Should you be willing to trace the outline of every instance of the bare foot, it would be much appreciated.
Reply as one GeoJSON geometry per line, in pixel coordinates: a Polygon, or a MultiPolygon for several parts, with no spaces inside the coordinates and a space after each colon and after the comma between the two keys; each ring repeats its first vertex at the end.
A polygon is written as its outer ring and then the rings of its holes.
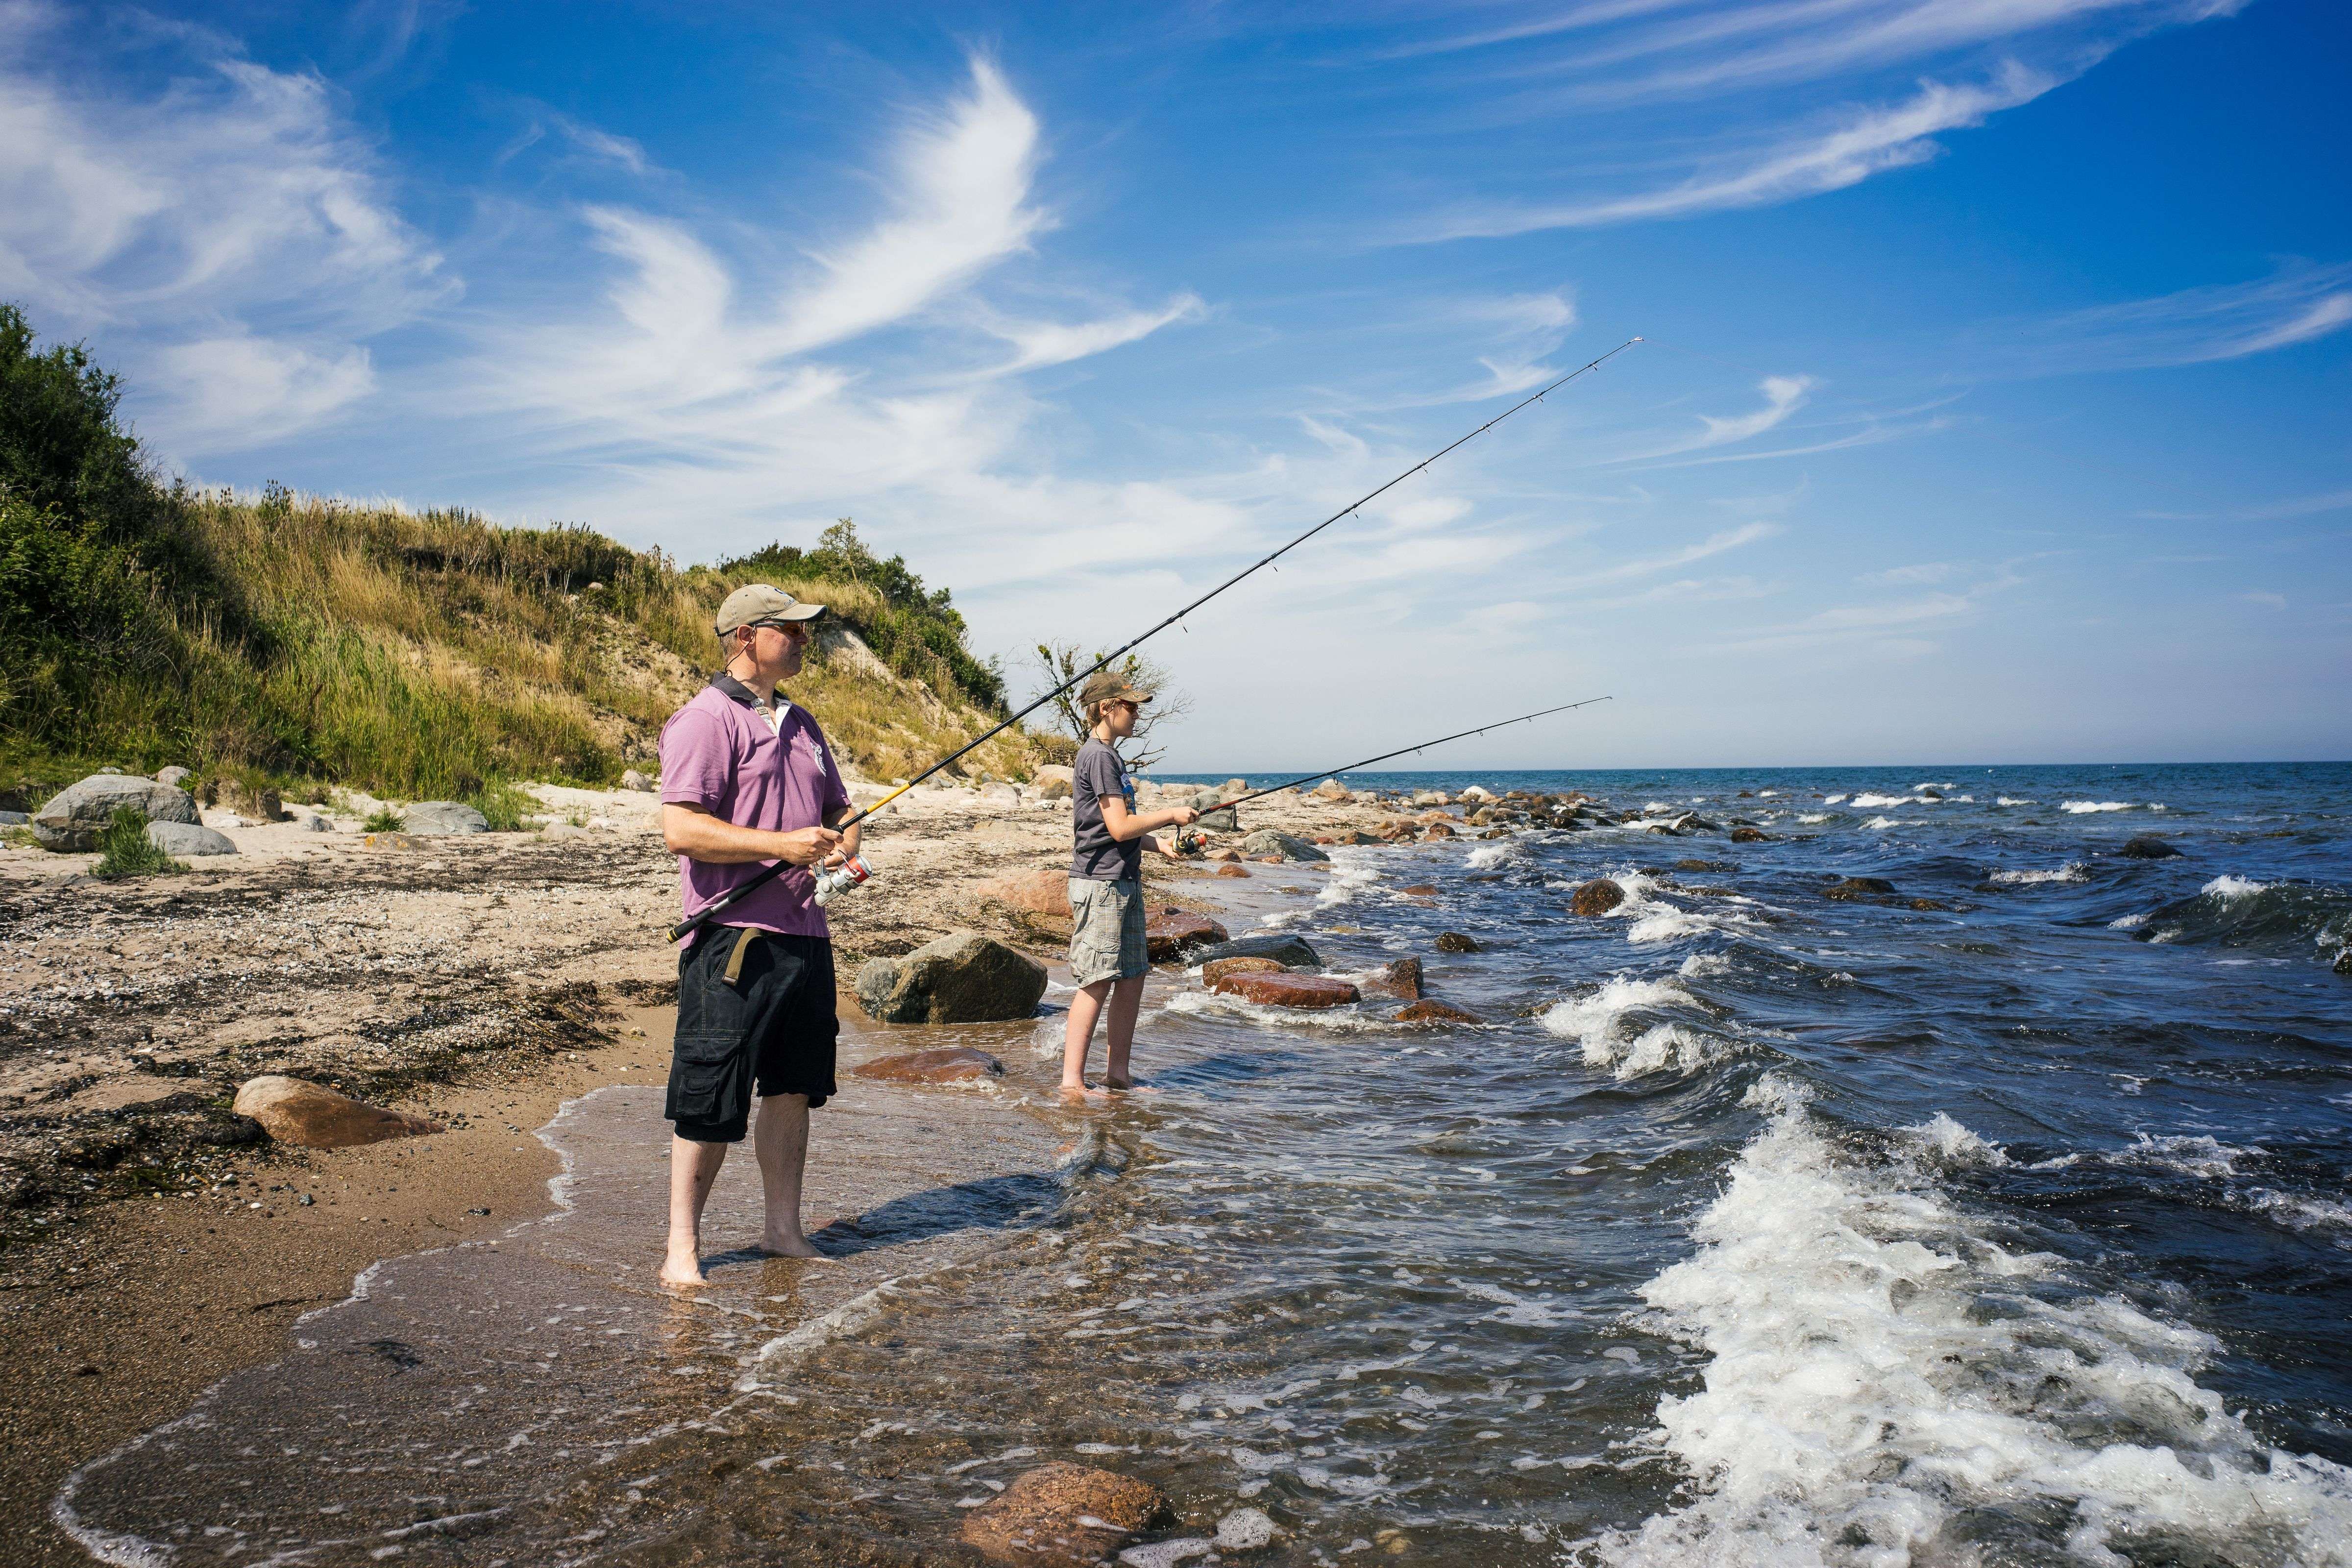
{"type": "Polygon", "coordinates": [[[828,1256],[816,1248],[803,1236],[786,1237],[773,1234],[763,1237],[757,1249],[766,1256],[812,1259],[824,1259],[828,1256]]]}
{"type": "Polygon", "coordinates": [[[1107,1091],[1087,1087],[1082,1083],[1077,1085],[1064,1083],[1059,1089],[1060,1097],[1064,1102],[1070,1104],[1104,1103],[1109,1099],[1107,1091]]]}
{"type": "Polygon", "coordinates": [[[1150,1095],[1160,1092],[1158,1089],[1129,1079],[1106,1079],[1105,1086],[1108,1090],[1150,1095]]]}
{"type": "Polygon", "coordinates": [[[698,1256],[691,1252],[682,1255],[674,1252],[667,1258],[658,1274],[659,1281],[664,1285],[677,1288],[691,1288],[706,1286],[709,1282],[701,1269],[698,1256]]]}

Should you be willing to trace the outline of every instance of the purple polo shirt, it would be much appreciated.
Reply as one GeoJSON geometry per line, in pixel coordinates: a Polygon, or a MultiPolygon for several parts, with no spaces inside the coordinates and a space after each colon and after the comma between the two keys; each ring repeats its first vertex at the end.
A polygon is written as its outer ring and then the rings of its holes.
{"type": "MultiPolygon", "coordinates": [[[[699,807],[733,825],[776,832],[820,826],[826,812],[849,805],[848,795],[819,726],[799,705],[786,705],[773,732],[743,685],[723,673],[669,718],[659,739],[662,801],[699,807]]],[[[805,936],[830,937],[825,913],[813,900],[813,877],[804,869],[794,868],[729,909],[719,923],[805,936]]],[[[700,862],[680,855],[684,915],[688,918],[755,874],[768,862],[723,865],[700,862]]]]}

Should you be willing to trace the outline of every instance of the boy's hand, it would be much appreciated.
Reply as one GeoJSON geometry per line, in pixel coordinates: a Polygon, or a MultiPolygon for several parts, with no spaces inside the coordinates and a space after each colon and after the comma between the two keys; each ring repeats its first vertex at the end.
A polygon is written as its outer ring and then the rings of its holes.
{"type": "Polygon", "coordinates": [[[1181,827],[1190,826],[1199,820],[1202,814],[1198,809],[1191,807],[1178,807],[1170,809],[1168,813],[1171,826],[1181,827]]]}

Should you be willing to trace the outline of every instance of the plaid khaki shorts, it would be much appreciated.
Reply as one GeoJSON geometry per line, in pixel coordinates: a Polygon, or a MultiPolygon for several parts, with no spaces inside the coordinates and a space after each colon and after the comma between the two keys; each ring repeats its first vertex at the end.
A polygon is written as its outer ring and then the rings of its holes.
{"type": "Polygon", "coordinates": [[[1073,923],[1070,960],[1073,984],[1081,987],[1099,981],[1138,977],[1149,973],[1144,907],[1139,880],[1106,881],[1072,878],[1068,888],[1073,923]]]}

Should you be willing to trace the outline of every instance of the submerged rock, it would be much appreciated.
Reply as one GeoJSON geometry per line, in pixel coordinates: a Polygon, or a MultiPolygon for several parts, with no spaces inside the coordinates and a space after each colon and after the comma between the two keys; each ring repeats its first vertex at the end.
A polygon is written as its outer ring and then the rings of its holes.
{"type": "Polygon", "coordinates": [[[1265,957],[1288,967],[1320,968],[1320,956],[1303,938],[1286,934],[1265,934],[1243,937],[1199,951],[1191,955],[1193,961],[1202,963],[1229,957],[1265,957]]]}
{"type": "Polygon", "coordinates": [[[1406,1023],[1454,1023],[1478,1024],[1484,1021],[1474,1015],[1434,999],[1423,999],[1395,1014],[1395,1021],[1406,1023]]]}
{"type": "Polygon", "coordinates": [[[964,1519],[961,1539],[992,1562],[1027,1568],[1074,1568],[1107,1558],[1131,1537],[1171,1513],[1165,1496],[1147,1483],[1112,1472],[1066,1462],[1053,1462],[1026,1472],[964,1519]]]}
{"type": "Polygon", "coordinates": [[[1225,942],[1230,935],[1226,928],[1207,917],[1183,910],[1161,910],[1150,915],[1145,925],[1149,961],[1155,963],[1173,962],[1186,948],[1225,942]]]}
{"type": "Polygon", "coordinates": [[[1202,964],[1202,970],[1203,984],[1213,987],[1220,979],[1230,974],[1255,973],[1285,973],[1287,967],[1271,958],[1244,956],[1215,959],[1202,964]]]}
{"type": "Polygon", "coordinates": [[[1895,886],[1887,879],[1872,877],[1850,877],[1823,888],[1821,892],[1824,898],[1843,900],[1855,900],[1874,896],[1895,894],[1895,886]]]}
{"type": "Polygon", "coordinates": [[[412,836],[470,835],[488,832],[488,823],[483,814],[472,807],[455,802],[436,801],[421,803],[408,808],[403,816],[403,830],[412,836]]]}
{"type": "Polygon", "coordinates": [[[1570,900],[1570,912],[1588,918],[1606,915],[1625,902],[1626,895],[1622,886],[1612,879],[1603,878],[1589,881],[1578,888],[1570,900]]]}
{"type": "Polygon", "coordinates": [[[1466,953],[1480,951],[1480,943],[1464,932],[1447,931],[1440,934],[1435,940],[1434,946],[1438,952],[1445,953],[1466,953]]]}
{"type": "Polygon", "coordinates": [[[368,1104],[301,1079],[267,1074],[248,1080],[239,1088],[233,1106],[236,1113],[257,1122],[275,1142],[300,1147],[331,1149],[356,1146],[394,1138],[435,1134],[446,1130],[439,1124],[421,1117],[368,1104]]]}
{"type": "Polygon", "coordinates": [[[1274,829],[1261,829],[1247,836],[1238,847],[1245,857],[1276,857],[1284,860],[1308,861],[1326,861],[1329,858],[1314,845],[1302,838],[1274,829]]]}
{"type": "Polygon", "coordinates": [[[1450,839],[1456,837],[1455,828],[1445,823],[1433,823],[1425,826],[1422,836],[1426,839],[1450,839]]]}
{"type": "Polygon", "coordinates": [[[1219,994],[1235,995],[1264,1005],[1308,1009],[1320,1009],[1349,1005],[1362,999],[1356,984],[1331,977],[1268,972],[1227,972],[1211,986],[1219,994]]]}
{"type": "Polygon", "coordinates": [[[1771,836],[1756,827],[1744,826],[1734,828],[1729,836],[1732,842],[1738,843],[1769,842],[1771,836]]]}
{"type": "Polygon", "coordinates": [[[150,842],[167,854],[202,857],[237,854],[237,846],[223,833],[203,826],[173,822],[151,822],[147,825],[146,836],[150,842]]]}
{"type": "Polygon", "coordinates": [[[1004,1068],[999,1059],[974,1047],[948,1047],[879,1057],[852,1068],[853,1076],[872,1080],[896,1083],[946,1084],[989,1080],[1003,1076],[1004,1068]]]}
{"type": "Polygon", "coordinates": [[[2334,973],[2340,975],[2352,976],[2352,945],[2339,950],[2332,966],[2334,973]]]}
{"type": "Polygon", "coordinates": [[[1406,958],[1394,961],[1375,971],[1360,983],[1360,988],[1368,994],[1384,995],[1410,1002],[1420,1000],[1423,994],[1423,966],[1420,958],[1406,958]]]}
{"type": "Polygon", "coordinates": [[[2126,842],[2117,852],[2122,857],[2142,859],[2157,859],[2180,857],[2182,852],[2158,836],[2150,834],[2136,835],[2126,842]]]}
{"type": "Polygon", "coordinates": [[[97,848],[97,836],[109,826],[116,809],[127,806],[143,813],[151,824],[163,822],[201,826],[195,799],[184,791],[147,779],[114,774],[88,776],[60,792],[32,814],[30,826],[37,842],[49,850],[84,853],[97,848]]]}
{"type": "Polygon", "coordinates": [[[1213,1543],[1222,1551],[1254,1551],[1271,1545],[1277,1533],[1277,1526],[1269,1515],[1255,1507],[1242,1507],[1230,1511],[1218,1521],[1213,1543]]]}
{"type": "Polygon", "coordinates": [[[898,959],[875,958],[860,968],[855,986],[861,1007],[876,1021],[893,1024],[945,1024],[1013,1020],[1032,1016],[1047,983],[1045,968],[1001,942],[971,932],[959,932],[936,940],[898,959]]]}

